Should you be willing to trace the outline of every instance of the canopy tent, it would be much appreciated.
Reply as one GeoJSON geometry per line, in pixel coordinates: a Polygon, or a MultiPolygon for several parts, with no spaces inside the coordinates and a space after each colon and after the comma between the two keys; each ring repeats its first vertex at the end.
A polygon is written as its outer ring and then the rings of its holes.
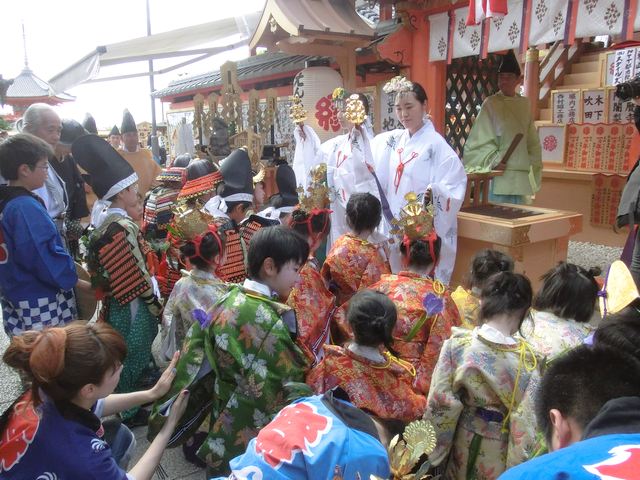
{"type": "Polygon", "coordinates": [[[50,79],[49,83],[57,93],[86,82],[93,82],[162,74],[207,58],[222,52],[248,45],[248,41],[260,17],[260,12],[255,12],[244,16],[228,18],[205,23],[98,47],[93,51],[50,79]],[[101,76],[101,69],[105,67],[143,61],[177,58],[178,63],[150,72],[146,63],[139,72],[113,76],[101,76]]]}

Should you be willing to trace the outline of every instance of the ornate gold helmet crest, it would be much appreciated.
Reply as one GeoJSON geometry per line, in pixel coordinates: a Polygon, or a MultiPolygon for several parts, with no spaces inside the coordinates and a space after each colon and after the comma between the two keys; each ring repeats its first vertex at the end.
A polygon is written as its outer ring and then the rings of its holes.
{"type": "Polygon", "coordinates": [[[433,205],[425,206],[423,202],[413,191],[404,196],[408,203],[402,208],[398,219],[393,219],[392,222],[393,227],[391,233],[395,235],[405,235],[412,240],[423,238],[431,233],[433,229],[433,205]]]}
{"type": "Polygon", "coordinates": [[[299,201],[299,208],[307,212],[311,212],[314,210],[327,209],[331,201],[330,195],[331,191],[327,184],[327,166],[324,162],[314,167],[310,172],[310,181],[306,190],[302,187],[298,187],[299,201]]]}
{"type": "Polygon", "coordinates": [[[215,223],[213,216],[200,209],[198,204],[194,209],[186,204],[182,204],[172,208],[174,215],[173,223],[167,228],[173,236],[183,241],[190,241],[207,231],[208,226],[215,223]]]}

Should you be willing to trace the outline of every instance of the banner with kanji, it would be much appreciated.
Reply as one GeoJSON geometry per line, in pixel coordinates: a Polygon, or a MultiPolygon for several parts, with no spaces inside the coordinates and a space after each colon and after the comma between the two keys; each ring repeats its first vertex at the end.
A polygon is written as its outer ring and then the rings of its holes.
{"type": "Polygon", "coordinates": [[[578,10],[576,22],[575,35],[576,38],[581,38],[599,35],[617,35],[621,33],[623,25],[625,5],[625,0],[583,0],[578,2],[578,10]]]}
{"type": "Polygon", "coordinates": [[[570,5],[568,1],[548,0],[531,0],[531,15],[529,37],[529,45],[534,46],[546,43],[551,43],[563,39],[567,22],[570,17],[570,5]]]}
{"type": "Polygon", "coordinates": [[[590,218],[590,223],[595,226],[610,227],[615,224],[618,207],[623,189],[626,182],[625,177],[617,175],[595,174],[592,178],[592,194],[590,218]]]}
{"type": "Polygon", "coordinates": [[[632,140],[635,133],[635,126],[631,124],[573,124],[567,126],[567,142],[566,165],[568,169],[609,173],[614,173],[620,175],[625,175],[629,173],[632,163],[629,153],[632,140]]]}
{"type": "Polygon", "coordinates": [[[447,60],[449,36],[449,15],[447,11],[442,13],[428,16],[429,22],[429,61],[433,62],[436,61],[447,60]]]}
{"type": "Polygon", "coordinates": [[[523,0],[515,0],[508,3],[508,13],[502,17],[494,17],[488,22],[489,26],[489,31],[488,52],[493,52],[512,49],[517,49],[520,45],[522,31],[523,9],[523,0]]]}
{"type": "Polygon", "coordinates": [[[469,7],[465,7],[454,10],[454,29],[452,37],[452,58],[464,57],[474,55],[479,55],[482,38],[482,29],[481,25],[475,26],[469,26],[466,24],[469,7]]]}

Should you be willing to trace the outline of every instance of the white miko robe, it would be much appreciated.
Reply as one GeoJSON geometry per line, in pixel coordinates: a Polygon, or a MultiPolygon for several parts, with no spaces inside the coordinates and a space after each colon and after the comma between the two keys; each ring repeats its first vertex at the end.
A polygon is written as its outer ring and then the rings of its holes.
{"type": "MultiPolygon", "coordinates": [[[[357,128],[352,128],[350,134],[342,134],[327,141],[316,147],[314,138],[318,139],[314,130],[307,125],[303,125],[306,136],[306,140],[302,140],[298,126],[294,131],[296,142],[293,166],[297,184],[307,187],[309,180],[308,172],[314,167],[322,163],[327,164],[327,184],[333,191],[331,203],[331,228],[327,243],[327,251],[340,236],[350,231],[346,217],[346,205],[352,193],[368,192],[379,198],[379,191],[374,177],[367,167],[367,164],[374,166],[371,146],[372,132],[370,125],[366,123],[363,126],[364,136],[357,128]]],[[[375,231],[370,238],[371,242],[381,246],[381,250],[387,239],[375,231]]]]}
{"type": "Polygon", "coordinates": [[[353,193],[363,193],[367,192],[379,198],[378,188],[374,178],[366,164],[373,166],[373,159],[369,136],[366,129],[360,130],[354,128],[347,134],[338,136],[322,144],[320,150],[318,162],[323,162],[327,164],[327,184],[333,190],[334,196],[331,202],[332,218],[331,229],[328,242],[329,248],[341,236],[349,232],[346,215],[346,208],[348,200],[353,193]]]}
{"type": "Polygon", "coordinates": [[[308,188],[309,180],[309,173],[312,168],[316,166],[317,155],[321,145],[321,141],[315,131],[309,126],[304,124],[301,126],[297,125],[294,130],[295,146],[294,157],[292,166],[296,179],[296,183],[298,187],[308,188]],[[301,135],[301,128],[304,132],[305,138],[301,135]]]}
{"type": "MultiPolygon", "coordinates": [[[[427,189],[431,190],[434,207],[434,223],[435,229],[442,242],[439,261],[435,273],[437,279],[448,285],[454,268],[457,242],[457,214],[464,200],[467,177],[461,161],[442,136],[436,132],[431,121],[427,119],[422,128],[410,137],[408,130],[398,129],[377,135],[371,143],[377,176],[386,195],[392,215],[398,219],[400,211],[406,204],[405,195],[411,191],[421,197],[427,189]],[[401,161],[404,165],[401,176],[398,167],[401,161]]],[[[402,268],[398,241],[391,250],[391,267],[395,274],[402,268]]],[[[385,221],[386,233],[392,227],[385,221]]]]}

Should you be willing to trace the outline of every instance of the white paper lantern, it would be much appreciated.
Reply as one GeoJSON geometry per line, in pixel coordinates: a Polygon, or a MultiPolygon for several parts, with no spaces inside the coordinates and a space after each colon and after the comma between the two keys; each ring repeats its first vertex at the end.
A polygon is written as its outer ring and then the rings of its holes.
{"type": "Polygon", "coordinates": [[[298,73],[295,77],[293,83],[293,93],[301,98],[303,106],[308,111],[306,123],[314,129],[323,142],[341,133],[341,127],[337,116],[337,112],[331,100],[332,93],[335,88],[343,86],[343,79],[337,71],[327,66],[309,66],[298,73]]]}

